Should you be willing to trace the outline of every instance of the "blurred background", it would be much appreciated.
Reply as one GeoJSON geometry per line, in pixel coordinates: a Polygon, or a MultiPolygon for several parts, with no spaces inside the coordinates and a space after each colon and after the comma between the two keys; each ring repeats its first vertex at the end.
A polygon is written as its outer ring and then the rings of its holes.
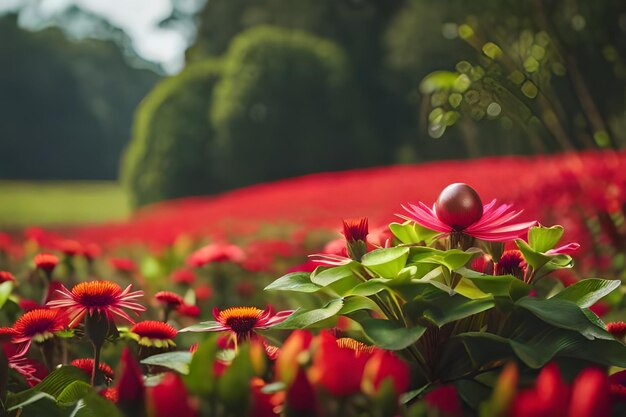
{"type": "Polygon", "coordinates": [[[180,0],[0,0],[0,225],[5,228],[36,224],[53,225],[99,222],[126,218],[135,209],[168,199],[215,194],[249,185],[312,173],[431,161],[509,155],[534,155],[589,150],[620,150],[626,143],[626,3],[622,0],[505,0],[180,0]]]}

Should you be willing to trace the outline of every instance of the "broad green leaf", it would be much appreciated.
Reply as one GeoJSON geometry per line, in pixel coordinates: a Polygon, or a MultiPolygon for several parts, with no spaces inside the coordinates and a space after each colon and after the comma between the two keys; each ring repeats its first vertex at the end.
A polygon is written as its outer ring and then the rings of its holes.
{"type": "Polygon", "coordinates": [[[298,310],[291,315],[284,321],[272,327],[272,329],[300,329],[309,327],[315,324],[336,316],[344,305],[344,299],[335,299],[326,304],[324,307],[312,310],[298,310]]]}
{"type": "Polygon", "coordinates": [[[510,298],[514,301],[529,294],[532,288],[532,287],[515,277],[510,275],[498,276],[490,276],[473,273],[474,272],[466,269],[462,269],[457,272],[464,276],[461,281],[467,280],[470,281],[480,290],[486,293],[491,294],[496,297],[506,297],[510,298]]]}
{"type": "Polygon", "coordinates": [[[369,298],[361,296],[349,296],[344,299],[344,303],[337,315],[346,315],[359,310],[369,310],[376,311],[381,313],[381,311],[377,304],[369,298]]]}
{"type": "Polygon", "coordinates": [[[538,269],[550,261],[550,257],[544,254],[538,252],[532,249],[527,243],[520,239],[516,239],[515,242],[517,245],[527,263],[536,270],[538,269]]]}
{"type": "Polygon", "coordinates": [[[509,342],[516,355],[520,359],[527,365],[532,368],[541,368],[556,356],[563,352],[565,349],[573,348],[586,339],[576,332],[570,331],[555,327],[538,325],[531,329],[530,326],[525,326],[525,331],[509,342]]]}
{"type": "Polygon", "coordinates": [[[429,244],[441,233],[426,228],[412,221],[407,221],[401,224],[399,223],[390,223],[389,228],[396,238],[403,244],[417,244],[424,243],[429,244]]]}
{"type": "Polygon", "coordinates": [[[37,393],[45,393],[50,395],[55,398],[58,397],[63,390],[74,381],[79,381],[88,382],[89,376],[83,371],[73,366],[62,366],[52,372],[41,382],[32,388],[18,393],[7,396],[7,408],[14,408],[16,405],[24,402],[37,393]]]}
{"type": "Polygon", "coordinates": [[[122,414],[119,408],[113,403],[94,392],[90,392],[79,401],[77,405],[76,411],[77,412],[70,417],[122,417],[122,414]]]}
{"type": "Polygon", "coordinates": [[[415,343],[425,332],[426,328],[420,325],[410,328],[403,327],[396,323],[389,320],[379,319],[367,319],[360,323],[365,335],[372,343],[386,350],[401,350],[415,343]]]}
{"type": "Polygon", "coordinates": [[[579,332],[588,339],[593,339],[597,338],[601,339],[612,340],[613,336],[605,329],[597,325],[597,323],[591,321],[576,303],[567,300],[554,298],[542,300],[532,297],[523,297],[516,302],[517,306],[527,310],[543,321],[559,328],[574,330],[579,332]]]}
{"type": "Polygon", "coordinates": [[[393,247],[389,248],[377,249],[364,255],[361,261],[362,264],[382,277],[391,278],[395,277],[406,265],[409,254],[409,247],[393,247]]]}
{"type": "Polygon", "coordinates": [[[59,403],[74,403],[89,393],[93,391],[92,387],[89,383],[82,381],[74,381],[67,386],[56,398],[59,403]]]}
{"type": "Polygon", "coordinates": [[[168,352],[154,355],[142,360],[141,363],[146,365],[159,366],[171,369],[185,375],[189,373],[189,365],[192,359],[192,353],[187,351],[176,351],[172,352],[168,352]]]}
{"type": "Polygon", "coordinates": [[[9,298],[13,289],[14,285],[15,284],[11,281],[7,281],[0,284],[0,308],[2,308],[9,298]]]}
{"type": "Polygon", "coordinates": [[[323,287],[334,283],[340,280],[355,276],[351,270],[346,264],[342,266],[334,267],[322,270],[318,272],[311,274],[311,282],[318,286],[323,287]]]}
{"type": "Polygon", "coordinates": [[[245,415],[249,404],[250,379],[254,376],[254,370],[250,356],[249,348],[249,344],[245,343],[239,348],[238,353],[223,375],[217,380],[217,393],[223,404],[229,409],[237,415],[245,415]]]}
{"type": "Polygon", "coordinates": [[[567,287],[553,297],[556,298],[571,301],[577,304],[579,307],[586,308],[590,307],[598,301],[616,289],[621,285],[621,281],[617,280],[607,280],[591,278],[579,281],[567,287]]]}
{"type": "Polygon", "coordinates": [[[392,279],[382,278],[374,278],[367,281],[361,283],[354,287],[347,295],[370,296],[389,288],[389,283],[393,281],[392,279]]]}
{"type": "Polygon", "coordinates": [[[554,248],[562,236],[564,231],[562,226],[556,225],[548,228],[540,226],[532,227],[529,229],[528,236],[528,241],[529,245],[534,251],[542,253],[554,248]]]}
{"type": "Polygon", "coordinates": [[[264,290],[282,291],[287,291],[309,293],[315,292],[319,290],[319,286],[311,282],[310,274],[305,272],[297,272],[293,273],[290,273],[276,280],[265,288],[264,290]]]}
{"type": "Polygon", "coordinates": [[[460,338],[472,362],[474,368],[479,368],[495,361],[499,361],[505,358],[512,357],[514,354],[509,344],[509,340],[501,336],[484,332],[465,332],[454,337],[460,338]]]}
{"type": "Polygon", "coordinates": [[[480,290],[472,281],[468,279],[463,277],[454,288],[454,291],[460,294],[469,299],[479,299],[481,298],[490,297],[491,295],[480,290]]]}
{"type": "Polygon", "coordinates": [[[189,373],[183,377],[187,388],[191,393],[201,396],[210,394],[213,391],[215,383],[215,376],[213,373],[213,365],[218,350],[217,339],[218,335],[214,333],[200,343],[192,357],[189,367],[189,373]]]}
{"type": "Polygon", "coordinates": [[[439,327],[451,322],[456,321],[493,308],[495,305],[493,298],[484,298],[473,300],[457,294],[450,295],[442,290],[433,287],[432,289],[424,291],[422,294],[406,304],[404,308],[406,313],[415,318],[424,317],[439,327]]]}

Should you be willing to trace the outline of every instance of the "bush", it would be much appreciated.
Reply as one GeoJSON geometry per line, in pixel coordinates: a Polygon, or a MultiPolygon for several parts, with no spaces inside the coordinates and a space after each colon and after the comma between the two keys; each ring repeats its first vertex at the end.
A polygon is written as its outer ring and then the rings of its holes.
{"type": "Polygon", "coordinates": [[[350,80],[350,69],[344,51],[333,42],[299,31],[263,26],[247,30],[233,40],[225,61],[223,76],[216,87],[211,116],[220,148],[228,158],[221,170],[229,180],[228,185],[232,187],[319,171],[343,169],[370,165],[380,158],[380,145],[371,137],[369,123],[362,110],[360,100],[350,80]]]}
{"type": "Polygon", "coordinates": [[[121,176],[125,186],[129,189],[133,204],[139,206],[165,199],[194,195],[201,195],[221,190],[221,186],[214,173],[212,160],[215,156],[212,152],[214,134],[208,119],[207,113],[211,102],[213,88],[219,78],[221,65],[214,61],[203,61],[189,66],[181,73],[163,81],[146,97],[137,110],[133,130],[133,137],[124,157],[121,176]]]}

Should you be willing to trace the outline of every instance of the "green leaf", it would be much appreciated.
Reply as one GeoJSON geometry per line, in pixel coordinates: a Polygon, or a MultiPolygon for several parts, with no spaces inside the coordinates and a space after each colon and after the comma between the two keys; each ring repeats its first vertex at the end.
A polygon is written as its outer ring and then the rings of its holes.
{"type": "Polygon", "coordinates": [[[474,271],[462,269],[457,272],[464,276],[461,281],[468,280],[472,282],[477,288],[486,293],[491,294],[495,297],[504,297],[509,298],[514,301],[529,294],[532,288],[532,287],[515,277],[510,275],[496,276],[477,275],[470,273],[474,271]]]}
{"type": "Polygon", "coordinates": [[[318,286],[323,287],[334,283],[340,280],[355,276],[351,270],[346,264],[342,266],[334,267],[322,270],[319,272],[314,272],[311,276],[311,281],[318,286]]]}
{"type": "Polygon", "coordinates": [[[68,404],[76,402],[83,397],[94,390],[89,383],[82,381],[75,381],[70,384],[60,393],[56,399],[60,403],[66,403],[68,404]]]}
{"type": "Polygon", "coordinates": [[[389,248],[377,249],[364,255],[361,261],[362,264],[382,277],[391,278],[395,277],[406,265],[409,254],[409,247],[393,247],[389,248]]]}
{"type": "Polygon", "coordinates": [[[577,304],[579,307],[586,308],[590,307],[598,301],[616,289],[621,285],[621,281],[617,280],[607,280],[591,278],[579,281],[567,287],[553,297],[556,298],[571,301],[577,304]]]}
{"type": "Polygon", "coordinates": [[[523,297],[516,302],[517,306],[527,310],[543,321],[557,327],[578,331],[585,337],[589,339],[594,339],[596,338],[610,340],[614,339],[610,333],[590,320],[577,304],[571,301],[562,299],[554,298],[542,300],[532,297],[523,297]]]}
{"type": "Polygon", "coordinates": [[[122,417],[122,413],[116,405],[94,392],[90,392],[79,401],[77,405],[77,410],[75,414],[70,417],[122,417]]]}
{"type": "Polygon", "coordinates": [[[527,263],[536,270],[540,268],[544,265],[550,261],[550,256],[540,253],[532,249],[527,243],[520,239],[516,239],[515,242],[517,245],[527,263]]]}
{"type": "Polygon", "coordinates": [[[446,292],[437,288],[433,287],[425,291],[404,306],[406,313],[412,317],[424,317],[439,327],[451,322],[491,309],[495,306],[495,302],[491,297],[472,300],[458,294],[450,295],[446,292]]]}
{"type": "Polygon", "coordinates": [[[23,403],[33,396],[38,393],[43,393],[48,394],[55,398],[59,396],[64,389],[74,381],[79,381],[88,382],[89,376],[83,371],[73,366],[62,366],[51,373],[41,382],[32,388],[18,393],[9,395],[7,399],[7,409],[14,409],[19,404],[23,403]]]}
{"type": "Polygon", "coordinates": [[[509,340],[501,336],[484,332],[465,332],[454,337],[460,338],[472,362],[474,368],[480,368],[490,363],[509,357],[513,357],[514,354],[509,344],[509,340]]]}
{"type": "Polygon", "coordinates": [[[9,298],[13,289],[14,285],[15,284],[11,281],[7,281],[0,284],[0,308],[2,308],[5,304],[9,298]]]}
{"type": "Polygon", "coordinates": [[[382,278],[374,278],[367,281],[361,283],[354,287],[347,295],[368,296],[376,294],[381,291],[390,288],[388,284],[393,281],[392,279],[382,278]]]}
{"type": "Polygon", "coordinates": [[[340,315],[346,315],[359,310],[369,310],[376,311],[381,313],[381,311],[377,304],[369,298],[361,296],[353,296],[355,295],[344,298],[344,302],[343,306],[337,314],[340,315]]]}
{"type": "Polygon", "coordinates": [[[306,311],[304,310],[298,310],[291,315],[284,321],[272,327],[272,329],[300,329],[309,327],[315,324],[336,316],[342,308],[344,303],[343,299],[334,299],[321,308],[306,311]]]}
{"type": "MultiPolygon", "coordinates": [[[[389,228],[396,238],[403,244],[417,244],[424,243],[429,244],[441,233],[424,227],[412,221],[407,221],[401,224],[399,223],[390,223],[389,228]]],[[[461,95],[457,94],[455,95],[459,96],[461,95]]]]}
{"type": "Polygon", "coordinates": [[[561,238],[564,232],[563,227],[559,225],[556,225],[548,228],[540,226],[530,227],[528,234],[528,241],[529,245],[534,251],[542,253],[554,248],[561,238]]]}
{"type": "Polygon", "coordinates": [[[213,370],[214,361],[218,350],[217,340],[218,334],[212,334],[199,344],[191,359],[189,367],[189,373],[183,377],[187,388],[191,393],[201,396],[210,394],[214,388],[216,379],[213,370]]]}
{"type": "Polygon", "coordinates": [[[318,291],[321,287],[311,282],[310,273],[302,272],[296,272],[294,273],[290,273],[276,280],[272,283],[266,286],[264,290],[281,291],[290,291],[295,292],[310,293],[318,291]]]}
{"type": "Polygon", "coordinates": [[[217,392],[224,405],[236,415],[245,415],[249,404],[250,379],[254,376],[254,371],[249,352],[249,344],[245,343],[239,348],[238,353],[223,375],[217,380],[217,392]]]}
{"type": "Polygon", "coordinates": [[[425,332],[426,328],[420,325],[410,328],[406,328],[396,323],[389,320],[379,319],[367,319],[360,323],[365,335],[372,343],[386,350],[401,350],[415,343],[425,332]]]}
{"type": "Polygon", "coordinates": [[[171,369],[184,375],[189,374],[189,365],[192,359],[192,353],[187,351],[176,351],[172,352],[168,352],[154,355],[142,360],[141,363],[146,365],[159,366],[171,369]]]}

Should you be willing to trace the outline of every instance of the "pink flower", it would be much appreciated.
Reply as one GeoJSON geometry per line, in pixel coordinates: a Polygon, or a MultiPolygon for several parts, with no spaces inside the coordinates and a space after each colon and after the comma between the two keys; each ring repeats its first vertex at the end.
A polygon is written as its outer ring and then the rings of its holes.
{"type": "Polygon", "coordinates": [[[440,232],[445,236],[456,231],[482,240],[499,242],[517,238],[526,232],[532,226],[536,225],[536,221],[511,224],[510,222],[521,215],[522,211],[511,210],[512,205],[508,204],[497,205],[495,198],[489,204],[483,205],[478,196],[472,188],[462,183],[474,193],[461,192],[466,188],[452,189],[453,193],[449,195],[448,188],[459,184],[452,184],[443,190],[439,198],[432,208],[421,202],[402,207],[407,211],[408,215],[397,215],[400,217],[417,223],[429,229],[440,232]],[[466,200],[472,200],[472,204],[466,204],[466,200]],[[448,197],[442,203],[442,196],[448,197]],[[483,208],[477,209],[476,206],[483,208]]]}

